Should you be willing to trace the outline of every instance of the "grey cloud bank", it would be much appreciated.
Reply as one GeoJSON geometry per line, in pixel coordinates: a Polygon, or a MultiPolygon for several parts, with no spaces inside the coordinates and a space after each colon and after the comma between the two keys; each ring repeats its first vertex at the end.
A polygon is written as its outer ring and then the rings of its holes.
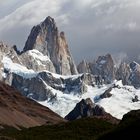
{"type": "MultiPolygon", "coordinates": [[[[39,23],[44,20],[46,16],[51,16],[55,18],[58,25],[61,30],[65,31],[69,44],[70,48],[75,59],[78,63],[82,59],[86,59],[90,60],[100,55],[107,53],[112,53],[115,57],[119,54],[127,54],[130,59],[139,59],[140,45],[140,17],[139,13],[140,5],[140,0],[85,0],[87,1],[75,0],[30,0],[18,4],[18,7],[12,7],[12,12],[10,13],[7,11],[5,14],[5,6],[1,5],[0,6],[1,12],[4,13],[0,15],[0,39],[6,42],[11,45],[16,44],[19,48],[23,47],[31,29],[35,25],[39,23]]],[[[10,8],[12,4],[6,5],[10,8]]],[[[11,1],[15,2],[18,0],[13,0],[11,1]]]]}

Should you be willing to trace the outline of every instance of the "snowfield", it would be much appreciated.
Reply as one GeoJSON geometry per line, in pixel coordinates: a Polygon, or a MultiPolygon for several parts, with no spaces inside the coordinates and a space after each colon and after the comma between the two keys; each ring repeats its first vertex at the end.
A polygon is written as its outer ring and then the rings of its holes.
{"type": "MultiPolygon", "coordinates": [[[[140,109],[140,101],[136,102],[134,102],[131,100],[135,98],[137,95],[140,100],[140,89],[135,89],[134,87],[130,86],[124,86],[121,81],[113,81],[115,82],[109,85],[104,85],[99,88],[100,87],[94,86],[96,87],[88,86],[87,84],[87,89],[88,89],[86,93],[82,95],[65,94],[62,92],[58,90],[53,89],[53,88],[46,85],[46,88],[48,88],[55,94],[53,95],[57,95],[57,99],[53,101],[47,100],[43,102],[38,102],[41,104],[48,107],[52,110],[57,113],[61,116],[64,117],[74,108],[77,103],[83,99],[90,98],[94,103],[99,105],[103,107],[105,110],[105,111],[109,113],[115,117],[119,119],[121,119],[123,116],[125,114],[131,110],[133,110],[140,109]],[[99,96],[102,94],[114,84],[120,88],[113,88],[111,92],[112,96],[109,98],[99,99],[99,96]]],[[[25,67],[19,64],[15,63],[13,63],[11,59],[5,56],[2,61],[4,68],[12,73],[15,73],[25,78],[29,78],[37,76],[38,73],[28,69],[25,67]]],[[[56,74],[51,73],[55,78],[59,78],[63,77],[64,79],[67,78],[72,78],[72,79],[76,78],[81,75],[68,76],[64,76],[56,74]]],[[[4,78],[6,74],[7,73],[3,73],[4,78]]],[[[37,52],[32,52],[35,53],[37,52]]]]}
{"type": "Polygon", "coordinates": [[[64,94],[58,91],[59,92],[55,91],[53,92],[57,93],[58,101],[57,101],[53,103],[47,101],[43,102],[38,102],[41,104],[48,107],[63,117],[64,117],[74,108],[77,103],[83,99],[89,98],[95,103],[101,106],[105,109],[105,111],[109,113],[113,116],[119,119],[122,119],[123,115],[127,113],[132,110],[135,110],[140,109],[140,101],[138,102],[132,102],[132,99],[137,95],[140,100],[140,88],[139,90],[134,88],[131,86],[123,86],[121,81],[116,81],[113,84],[117,85],[121,88],[119,89],[117,88],[113,88],[112,92],[111,90],[112,97],[108,98],[100,99],[96,103],[96,99],[108,89],[111,85],[103,85],[101,88],[88,86],[88,90],[87,93],[86,93],[81,96],[74,95],[64,94]]]}
{"type": "MultiPolygon", "coordinates": [[[[14,73],[19,75],[25,78],[31,78],[37,76],[37,73],[36,73],[32,70],[27,69],[26,67],[16,63],[13,63],[11,59],[9,57],[5,56],[4,55],[2,62],[4,66],[4,69],[8,70],[10,73],[14,73]]],[[[3,75],[5,75],[4,73],[3,75]]]]}

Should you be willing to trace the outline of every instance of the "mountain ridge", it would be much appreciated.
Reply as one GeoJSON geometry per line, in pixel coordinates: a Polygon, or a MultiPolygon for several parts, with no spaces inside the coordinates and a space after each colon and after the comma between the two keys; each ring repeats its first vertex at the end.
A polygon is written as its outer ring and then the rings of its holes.
{"type": "MultiPolygon", "coordinates": [[[[99,56],[94,62],[90,63],[84,61],[80,64],[78,69],[81,74],[76,73],[77,69],[70,53],[64,32],[59,32],[54,19],[48,16],[45,20],[36,26],[34,26],[28,38],[23,52],[19,54],[15,46],[10,48],[1,43],[0,57],[1,61],[0,62],[1,69],[0,70],[0,77],[2,81],[14,87],[20,91],[22,95],[26,96],[31,99],[35,100],[41,104],[48,107],[63,117],[67,115],[75,106],[82,99],[90,98],[95,104],[98,104],[105,108],[105,111],[120,119],[124,114],[133,109],[139,109],[139,101],[140,95],[138,94],[140,85],[139,83],[140,79],[139,72],[140,74],[139,68],[133,70],[133,65],[121,63],[120,67],[116,67],[114,62],[112,56],[109,54],[103,56],[99,56]],[[115,102],[114,106],[111,105],[115,102]],[[112,87],[110,91],[110,87],[112,87]]],[[[140,67],[138,63],[136,67],[140,67]]]]}

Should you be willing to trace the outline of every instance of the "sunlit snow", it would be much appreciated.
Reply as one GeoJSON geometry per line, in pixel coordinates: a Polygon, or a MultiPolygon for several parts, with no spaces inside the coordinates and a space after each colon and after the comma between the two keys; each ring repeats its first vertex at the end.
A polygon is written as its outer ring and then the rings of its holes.
{"type": "MultiPolygon", "coordinates": [[[[56,90],[46,84],[45,84],[47,89],[48,88],[55,94],[53,95],[57,94],[57,100],[53,102],[51,102],[48,100],[47,100],[43,102],[38,102],[41,104],[48,107],[55,112],[64,117],[74,108],[77,103],[83,99],[90,98],[94,103],[98,104],[104,108],[106,112],[110,113],[111,114],[115,117],[119,119],[121,119],[123,116],[125,114],[131,110],[133,110],[140,109],[140,101],[136,102],[132,102],[132,100],[136,95],[140,100],[140,89],[135,89],[134,87],[130,86],[123,86],[121,81],[113,81],[115,82],[109,85],[103,85],[100,87],[96,86],[94,87],[86,85],[88,89],[87,92],[82,95],[65,94],[62,92],[58,90],[56,90]],[[112,96],[109,98],[100,99],[96,100],[102,94],[110,87],[114,84],[119,86],[119,88],[113,88],[111,92],[112,96]]],[[[39,73],[37,73],[32,70],[27,69],[27,68],[16,63],[13,63],[11,59],[5,56],[2,61],[3,64],[5,69],[13,73],[15,73],[25,78],[30,78],[34,77],[39,73]]],[[[68,76],[64,76],[52,73],[51,73],[55,78],[59,78],[63,77],[63,79],[68,78],[72,78],[72,79],[76,78],[81,75],[68,76]]],[[[5,76],[5,73],[3,73],[3,76],[5,76]]],[[[45,71],[49,73],[51,72],[45,71]]]]}

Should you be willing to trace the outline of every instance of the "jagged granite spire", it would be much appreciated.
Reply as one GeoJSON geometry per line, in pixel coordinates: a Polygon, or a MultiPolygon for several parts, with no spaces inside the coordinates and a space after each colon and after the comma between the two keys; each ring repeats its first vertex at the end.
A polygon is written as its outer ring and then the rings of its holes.
{"type": "Polygon", "coordinates": [[[77,74],[77,70],[74,62],[69,50],[67,42],[65,36],[64,32],[59,33],[58,29],[54,20],[54,19],[49,16],[43,22],[38,25],[33,27],[24,47],[23,52],[25,52],[29,50],[35,49],[48,56],[52,62],[55,68],[56,72],[56,73],[66,75],[77,74]]]}
{"type": "Polygon", "coordinates": [[[80,63],[77,67],[78,72],[81,73],[90,73],[90,69],[88,63],[84,60],[81,62],[80,63]]]}
{"type": "Polygon", "coordinates": [[[108,54],[104,56],[99,56],[97,60],[96,61],[96,62],[88,64],[90,65],[91,73],[94,75],[100,75],[104,81],[104,82],[109,84],[112,83],[113,80],[115,80],[115,73],[114,62],[112,56],[109,54],[108,54]]]}

